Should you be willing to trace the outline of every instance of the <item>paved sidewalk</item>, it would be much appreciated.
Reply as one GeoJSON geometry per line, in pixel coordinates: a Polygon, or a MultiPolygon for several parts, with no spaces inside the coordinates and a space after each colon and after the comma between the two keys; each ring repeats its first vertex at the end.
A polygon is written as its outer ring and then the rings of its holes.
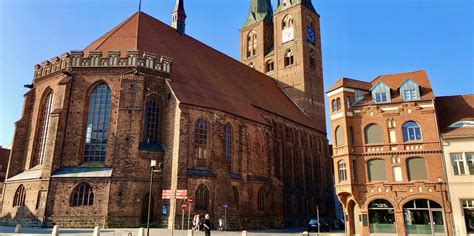
{"type": "MultiPolygon", "coordinates": [[[[21,234],[15,234],[14,231],[15,227],[5,226],[0,226],[0,236],[11,236],[15,235],[28,236],[42,236],[51,235],[52,229],[34,228],[30,228],[24,227],[21,234]]],[[[305,229],[292,229],[274,230],[270,229],[268,230],[248,230],[248,236],[299,236],[305,229]]],[[[138,228],[131,228],[129,229],[102,229],[100,233],[101,236],[129,236],[129,232],[133,236],[138,236],[138,228]]],[[[71,236],[84,236],[93,234],[93,229],[60,229],[60,235],[71,236]]],[[[150,229],[150,236],[172,236],[171,230],[161,229],[150,229]]],[[[225,232],[213,231],[211,235],[214,236],[241,236],[241,232],[234,231],[232,232],[225,232]]],[[[187,236],[187,232],[183,231],[175,230],[173,236],[187,236]]],[[[343,236],[343,233],[321,233],[320,236],[343,236]]],[[[194,236],[204,236],[204,232],[194,231],[194,236]]],[[[316,233],[311,233],[310,236],[316,236],[316,233]]]]}

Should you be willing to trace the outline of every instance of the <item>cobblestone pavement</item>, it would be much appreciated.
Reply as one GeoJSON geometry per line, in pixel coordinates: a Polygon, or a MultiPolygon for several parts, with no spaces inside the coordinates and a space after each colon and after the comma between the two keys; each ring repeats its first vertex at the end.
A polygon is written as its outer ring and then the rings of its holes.
{"type": "MultiPolygon", "coordinates": [[[[5,226],[0,226],[0,236],[9,236],[13,235],[30,236],[42,236],[51,235],[52,229],[34,228],[28,228],[24,227],[21,234],[14,234],[15,227],[5,226]]],[[[283,230],[249,230],[247,235],[251,236],[299,236],[305,229],[285,229],[283,230]]],[[[101,236],[138,236],[138,229],[134,228],[132,229],[102,229],[100,233],[101,236]]],[[[150,229],[150,236],[188,236],[186,231],[175,230],[173,235],[170,230],[160,229],[150,229]]],[[[60,235],[75,236],[84,236],[93,234],[93,229],[60,229],[60,235]]],[[[214,231],[210,234],[213,236],[240,236],[243,234],[239,231],[225,232],[214,231]]],[[[333,232],[331,233],[321,233],[320,236],[343,236],[344,232],[333,232]]],[[[203,232],[194,231],[194,236],[204,236],[203,232]]],[[[311,233],[310,236],[317,236],[317,233],[311,233]]]]}

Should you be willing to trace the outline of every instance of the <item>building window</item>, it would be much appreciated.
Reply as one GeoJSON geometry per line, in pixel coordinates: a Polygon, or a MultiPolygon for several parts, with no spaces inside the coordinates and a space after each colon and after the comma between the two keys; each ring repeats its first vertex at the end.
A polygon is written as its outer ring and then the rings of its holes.
{"type": "Polygon", "coordinates": [[[336,104],[338,112],[340,109],[341,111],[341,99],[340,98],[336,98],[336,104]]]}
{"type": "Polygon", "coordinates": [[[289,66],[294,64],[294,55],[292,50],[288,49],[285,54],[284,62],[285,66],[289,66]]]}
{"type": "Polygon", "coordinates": [[[331,102],[332,108],[332,112],[336,112],[337,110],[337,104],[335,99],[334,98],[331,102]]]}
{"type": "Polygon", "coordinates": [[[37,141],[35,154],[35,158],[36,163],[34,164],[40,165],[44,163],[46,145],[50,116],[51,112],[52,100],[53,94],[51,90],[47,90],[44,95],[40,105],[40,109],[37,126],[38,128],[37,137],[37,141]]]}
{"type": "Polygon", "coordinates": [[[196,152],[196,156],[198,160],[198,166],[204,166],[206,162],[207,153],[208,135],[208,125],[207,121],[203,118],[199,118],[196,122],[194,128],[194,141],[196,152]]]}
{"type": "Polygon", "coordinates": [[[90,185],[86,183],[81,183],[73,190],[70,201],[70,206],[73,207],[92,206],[94,203],[94,194],[92,189],[90,185]]]}
{"type": "Polygon", "coordinates": [[[270,72],[274,70],[274,62],[275,61],[271,60],[267,62],[266,65],[266,72],[270,72]]]}
{"type": "Polygon", "coordinates": [[[405,101],[419,100],[420,95],[419,97],[420,92],[419,89],[419,85],[410,79],[407,79],[400,87],[401,94],[403,98],[404,102],[405,101]]]}
{"type": "Polygon", "coordinates": [[[407,166],[408,178],[410,181],[417,180],[427,180],[427,173],[425,164],[425,160],[423,158],[415,157],[416,158],[411,158],[407,159],[407,166]]]}
{"type": "Polygon", "coordinates": [[[247,39],[247,57],[250,57],[256,55],[257,43],[257,35],[255,31],[251,31],[248,36],[247,39]]]}
{"type": "Polygon", "coordinates": [[[294,23],[293,17],[291,15],[287,15],[283,20],[282,24],[282,28],[283,30],[293,27],[294,23]]]}
{"type": "Polygon", "coordinates": [[[351,125],[348,130],[348,139],[349,137],[348,144],[350,145],[354,145],[354,142],[353,129],[351,125]]]}
{"type": "Polygon", "coordinates": [[[413,141],[418,141],[422,139],[421,130],[421,129],[417,123],[412,121],[408,121],[410,122],[406,122],[402,127],[403,138],[404,142],[413,141]]]}
{"type": "Polygon", "coordinates": [[[349,96],[346,96],[346,109],[349,109],[351,106],[351,100],[349,96]]]}
{"type": "Polygon", "coordinates": [[[379,103],[390,102],[390,88],[386,85],[383,83],[380,82],[372,88],[372,92],[373,100],[375,103],[379,103]]]}
{"type": "Polygon", "coordinates": [[[339,126],[338,126],[335,131],[336,141],[336,147],[339,147],[345,145],[344,132],[343,128],[339,126]]]}
{"type": "Polygon", "coordinates": [[[224,126],[224,135],[225,153],[226,161],[229,168],[230,169],[232,157],[232,141],[233,143],[232,134],[232,128],[230,124],[229,123],[224,126]]]}
{"type": "Polygon", "coordinates": [[[14,196],[13,203],[13,207],[20,207],[25,206],[26,191],[24,186],[22,185],[20,185],[17,189],[14,196]]]}
{"type": "Polygon", "coordinates": [[[382,130],[380,126],[375,124],[369,124],[365,129],[365,143],[368,144],[376,144],[383,143],[383,141],[382,130]]]}
{"type": "Polygon", "coordinates": [[[356,160],[352,160],[352,167],[351,171],[352,175],[352,179],[353,181],[357,181],[357,164],[356,160]]]}
{"type": "Polygon", "coordinates": [[[45,208],[46,204],[46,201],[47,191],[39,191],[38,194],[36,206],[36,209],[41,209],[45,208]]]}
{"type": "Polygon", "coordinates": [[[395,219],[394,208],[392,204],[388,201],[384,199],[378,199],[371,202],[368,207],[369,219],[370,229],[370,233],[396,233],[396,228],[395,219]]]}
{"type": "Polygon", "coordinates": [[[466,227],[466,230],[468,234],[474,234],[474,199],[470,199],[472,200],[462,200],[462,205],[464,214],[464,218],[466,227]]]}
{"type": "Polygon", "coordinates": [[[347,170],[346,163],[343,161],[339,161],[338,164],[338,170],[339,182],[347,181],[347,170]]]}
{"type": "Polygon", "coordinates": [[[385,161],[381,159],[372,159],[367,162],[368,168],[368,175],[369,181],[386,181],[387,179],[385,164],[385,161]]]}
{"type": "Polygon", "coordinates": [[[431,235],[445,235],[444,227],[443,210],[441,206],[437,203],[433,201],[424,199],[417,199],[408,202],[404,204],[403,208],[403,212],[406,230],[405,230],[408,235],[420,234],[420,232],[431,235]]]}
{"type": "Polygon", "coordinates": [[[354,103],[356,103],[360,101],[365,98],[365,97],[367,94],[367,92],[360,90],[355,90],[354,95],[354,103]]]}
{"type": "Polygon", "coordinates": [[[151,100],[147,102],[145,116],[145,142],[155,144],[159,143],[159,138],[160,116],[160,110],[158,105],[156,101],[152,100],[151,100]]]}
{"type": "Polygon", "coordinates": [[[258,193],[258,210],[260,211],[264,211],[265,209],[265,192],[262,186],[258,193]]]}
{"type": "Polygon", "coordinates": [[[195,195],[196,203],[196,210],[206,211],[209,210],[209,191],[207,187],[205,185],[201,184],[196,191],[195,195]]]}
{"type": "Polygon", "coordinates": [[[474,175],[474,159],[473,157],[474,153],[452,153],[450,154],[451,158],[451,161],[454,175],[466,175],[464,174],[474,175]]]}
{"type": "Polygon", "coordinates": [[[403,180],[402,174],[402,170],[401,167],[398,166],[396,167],[391,168],[393,169],[393,174],[394,182],[402,182],[403,180]]]}
{"type": "Polygon", "coordinates": [[[308,15],[306,18],[307,27],[314,28],[314,25],[312,17],[308,15]]]}
{"type": "Polygon", "coordinates": [[[309,53],[309,60],[310,68],[314,69],[316,66],[314,51],[312,48],[309,53]]]}
{"type": "Polygon", "coordinates": [[[101,83],[94,88],[91,93],[89,99],[88,124],[87,122],[86,139],[84,161],[87,162],[104,162],[106,155],[106,149],[110,116],[111,102],[111,91],[105,83],[101,83]]]}

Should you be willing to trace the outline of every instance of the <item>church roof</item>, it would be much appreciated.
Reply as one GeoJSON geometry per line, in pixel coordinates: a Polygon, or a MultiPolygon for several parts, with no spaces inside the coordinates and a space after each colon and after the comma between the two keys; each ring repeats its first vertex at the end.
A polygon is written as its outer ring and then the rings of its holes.
{"type": "Polygon", "coordinates": [[[270,0],[252,0],[249,12],[249,15],[246,21],[243,26],[244,27],[250,25],[259,21],[272,21],[273,14],[273,10],[272,5],[270,0]]]}
{"type": "Polygon", "coordinates": [[[122,56],[126,55],[126,50],[137,50],[141,55],[145,52],[153,53],[159,56],[164,55],[173,59],[170,84],[181,103],[188,104],[223,111],[242,117],[262,123],[268,123],[263,119],[261,109],[291,120],[297,123],[325,132],[325,124],[321,122],[315,122],[302,112],[278,86],[272,78],[249,67],[187,35],[181,35],[175,29],[160,21],[142,12],[137,12],[119,25],[95,41],[84,49],[84,53],[87,57],[91,51],[102,51],[104,56],[109,51],[120,50],[122,56]]]}
{"type": "Polygon", "coordinates": [[[456,123],[462,122],[472,124],[474,123],[474,93],[469,95],[448,96],[436,97],[435,102],[436,110],[440,132],[443,137],[455,137],[474,136],[474,126],[470,125],[456,125],[456,123]]]}

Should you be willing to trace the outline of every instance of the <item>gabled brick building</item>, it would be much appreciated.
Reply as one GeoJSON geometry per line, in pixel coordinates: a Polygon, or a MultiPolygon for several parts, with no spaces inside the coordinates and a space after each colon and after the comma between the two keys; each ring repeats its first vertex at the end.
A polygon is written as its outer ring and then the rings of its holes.
{"type": "Polygon", "coordinates": [[[435,107],[435,97],[425,70],[405,73],[379,76],[371,82],[367,82],[344,78],[337,81],[327,92],[330,105],[331,132],[334,138],[333,151],[334,170],[336,174],[336,193],[344,208],[348,228],[347,235],[367,235],[372,234],[395,235],[413,235],[417,234],[452,235],[451,209],[447,193],[435,107]]]}
{"type": "MultiPolygon", "coordinates": [[[[175,211],[180,202],[161,200],[162,189],[185,189],[195,200],[191,214],[210,213],[214,219],[224,215],[223,204],[228,204],[229,228],[237,229],[244,228],[277,227],[305,224],[308,217],[314,215],[318,204],[322,216],[333,214],[331,175],[324,119],[324,106],[319,103],[319,110],[306,113],[286,95],[273,79],[215,50],[185,34],[185,14],[182,1],[177,1],[171,27],[142,12],[136,13],[81,51],[71,51],[35,66],[33,88],[26,93],[22,117],[16,124],[14,141],[3,199],[2,221],[47,224],[53,223],[69,227],[88,227],[96,224],[109,227],[137,226],[145,222],[149,190],[150,160],[157,160],[164,163],[163,173],[157,175],[152,194],[152,223],[167,225],[182,211],[175,211]]],[[[300,8],[300,2],[288,7],[300,8]]],[[[317,83],[322,87],[322,76],[317,83]]]]}

